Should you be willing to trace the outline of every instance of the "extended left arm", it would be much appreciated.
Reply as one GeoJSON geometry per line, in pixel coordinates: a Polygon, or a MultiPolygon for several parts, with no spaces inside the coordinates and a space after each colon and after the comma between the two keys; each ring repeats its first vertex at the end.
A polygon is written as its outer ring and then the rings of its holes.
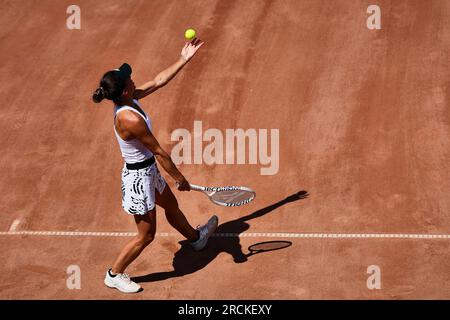
{"type": "Polygon", "coordinates": [[[162,87],[170,81],[187,62],[187,61],[182,58],[181,57],[178,61],[160,73],[152,80],[135,89],[134,96],[135,99],[140,99],[148,95],[153,92],[162,87]]]}
{"type": "Polygon", "coordinates": [[[204,43],[199,40],[195,40],[189,43],[186,43],[181,52],[181,55],[178,61],[166,69],[161,72],[152,80],[140,86],[135,90],[134,94],[134,98],[139,100],[145,97],[168,83],[182,68],[192,57],[195,53],[204,43]]]}

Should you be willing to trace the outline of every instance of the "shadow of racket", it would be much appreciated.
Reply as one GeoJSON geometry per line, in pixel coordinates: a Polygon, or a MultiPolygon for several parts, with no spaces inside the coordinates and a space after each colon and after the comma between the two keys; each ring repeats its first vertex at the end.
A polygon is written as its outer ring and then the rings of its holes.
{"type": "Polygon", "coordinates": [[[256,254],[266,252],[278,250],[286,248],[292,245],[292,242],[288,241],[265,241],[267,242],[262,242],[254,244],[248,247],[249,253],[244,256],[247,258],[256,254]]]}

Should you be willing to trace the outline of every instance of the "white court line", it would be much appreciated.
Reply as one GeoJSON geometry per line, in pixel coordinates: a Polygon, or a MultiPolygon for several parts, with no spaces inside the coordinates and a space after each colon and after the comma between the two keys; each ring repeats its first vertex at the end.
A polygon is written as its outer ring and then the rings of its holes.
{"type": "Polygon", "coordinates": [[[11,231],[15,231],[16,230],[18,225],[19,225],[20,221],[19,219],[15,219],[12,223],[9,229],[10,233],[11,231]]]}
{"type": "MultiPolygon", "coordinates": [[[[370,239],[374,238],[379,239],[450,239],[450,234],[391,234],[369,233],[287,233],[215,233],[212,237],[222,237],[229,238],[238,237],[242,238],[246,237],[255,238],[311,238],[356,239],[370,239]]],[[[71,237],[82,236],[105,237],[131,237],[138,234],[135,232],[103,232],[81,231],[10,231],[6,232],[0,232],[0,236],[28,235],[33,236],[67,236],[71,237]]],[[[178,233],[156,233],[156,236],[164,237],[181,236],[178,233]]]]}

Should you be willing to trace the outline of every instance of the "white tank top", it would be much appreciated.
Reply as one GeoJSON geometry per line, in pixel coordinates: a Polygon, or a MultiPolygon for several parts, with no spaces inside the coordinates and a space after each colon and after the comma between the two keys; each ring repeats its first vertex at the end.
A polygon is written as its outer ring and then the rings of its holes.
{"type": "MultiPolygon", "coordinates": [[[[146,147],[136,138],[126,141],[121,138],[118,134],[114,124],[114,131],[121,150],[122,156],[124,158],[125,162],[130,164],[144,161],[152,157],[153,153],[146,147]]],[[[124,106],[117,106],[116,104],[114,112],[114,122],[118,113],[124,110],[130,110],[136,113],[143,118],[147,125],[148,129],[152,132],[152,125],[151,120],[145,111],[141,109],[144,113],[145,117],[137,110],[132,107],[126,105],[124,106]]],[[[134,103],[140,107],[138,100],[133,100],[134,103]]]]}

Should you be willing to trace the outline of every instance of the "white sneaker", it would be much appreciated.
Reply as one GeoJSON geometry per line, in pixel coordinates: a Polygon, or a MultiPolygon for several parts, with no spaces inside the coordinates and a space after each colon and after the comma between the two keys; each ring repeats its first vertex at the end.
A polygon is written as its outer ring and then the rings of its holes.
{"type": "Polygon", "coordinates": [[[206,245],[209,238],[214,232],[216,229],[218,225],[218,217],[214,214],[208,221],[205,225],[197,227],[197,231],[198,230],[200,235],[199,239],[194,242],[190,243],[195,251],[199,251],[203,249],[206,245]]]}
{"type": "Polygon", "coordinates": [[[118,274],[113,277],[109,274],[110,268],[106,273],[106,275],[104,281],[105,285],[111,288],[115,288],[122,292],[127,293],[134,293],[138,292],[141,288],[141,286],[131,280],[128,274],[124,273],[118,274]]]}

